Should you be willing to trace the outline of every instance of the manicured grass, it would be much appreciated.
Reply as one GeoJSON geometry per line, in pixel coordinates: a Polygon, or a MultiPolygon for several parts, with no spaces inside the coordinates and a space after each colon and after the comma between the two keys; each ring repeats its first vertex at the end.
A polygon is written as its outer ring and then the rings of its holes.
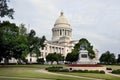
{"type": "Polygon", "coordinates": [[[112,68],[113,70],[120,69],[120,65],[102,65],[105,66],[107,68],[112,68]]]}
{"type": "Polygon", "coordinates": [[[0,65],[0,69],[2,67],[6,68],[4,67],[7,67],[11,68],[9,67],[14,68],[40,68],[38,69],[46,68],[52,66],[56,66],[61,67],[65,65],[0,65]]]}
{"type": "MultiPolygon", "coordinates": [[[[0,66],[0,76],[7,76],[22,77],[37,78],[49,79],[58,80],[85,80],[87,79],[83,79],[71,77],[61,76],[50,74],[39,72],[37,70],[45,68],[52,66],[65,66],[63,65],[7,65],[3,66],[0,66]]],[[[65,72],[61,74],[68,74],[78,76],[88,77],[101,79],[110,80],[120,80],[120,77],[117,77],[105,74],[101,74],[95,73],[97,74],[93,73],[76,73],[70,72],[72,73],[68,72],[65,72]]],[[[120,68],[120,66],[112,65],[108,65],[110,66],[106,66],[112,68],[113,69],[120,69],[119,66],[120,68]]],[[[14,79],[8,78],[6,79],[0,78],[0,80],[24,80],[22,79],[14,79]]],[[[103,65],[105,66],[107,65],[103,65]]]]}
{"type": "Polygon", "coordinates": [[[120,80],[120,77],[117,77],[105,74],[93,73],[75,73],[71,72],[73,73],[68,73],[65,72],[61,74],[68,74],[77,76],[81,76],[88,77],[101,79],[110,80],[120,80]]]}
{"type": "Polygon", "coordinates": [[[0,78],[0,80],[28,80],[26,79],[20,79],[8,78],[0,78]]]}
{"type": "MultiPolygon", "coordinates": [[[[86,79],[75,78],[73,77],[61,76],[49,74],[40,72],[37,72],[37,71],[39,67],[37,66],[33,66],[35,67],[31,66],[34,68],[29,67],[31,68],[27,68],[27,64],[26,67],[21,66],[23,67],[17,66],[18,67],[15,66],[11,67],[13,66],[8,66],[0,68],[0,76],[8,76],[21,77],[25,77],[29,78],[27,77],[32,78],[42,78],[46,79],[61,80],[88,80],[86,79]],[[35,68],[36,67],[38,68],[35,68]]],[[[8,79],[6,80],[10,80],[12,79],[8,79]]],[[[15,78],[14,80],[16,80],[15,78]]]]}

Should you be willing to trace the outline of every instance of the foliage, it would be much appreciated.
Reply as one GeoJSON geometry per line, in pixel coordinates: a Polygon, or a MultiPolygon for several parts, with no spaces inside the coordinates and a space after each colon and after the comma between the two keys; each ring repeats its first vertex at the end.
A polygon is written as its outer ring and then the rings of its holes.
{"type": "Polygon", "coordinates": [[[16,43],[15,41],[16,45],[14,47],[14,52],[17,54],[12,55],[15,57],[13,58],[20,59],[25,59],[25,58],[29,52],[28,51],[29,46],[28,48],[28,42],[26,36],[20,35],[16,38],[16,43]]]}
{"type": "Polygon", "coordinates": [[[63,69],[63,67],[59,67],[51,66],[53,67],[49,67],[45,69],[52,72],[69,72],[69,70],[67,69],[63,69]]]}
{"type": "Polygon", "coordinates": [[[38,63],[43,64],[44,64],[45,60],[44,62],[44,58],[38,58],[37,61],[38,63]]]}
{"type": "Polygon", "coordinates": [[[113,70],[112,73],[116,74],[120,74],[120,69],[116,69],[118,70],[113,70]]]}
{"type": "Polygon", "coordinates": [[[40,38],[35,36],[35,31],[33,30],[31,30],[31,32],[27,34],[27,30],[24,26],[24,24],[21,24],[19,27],[14,24],[15,23],[11,23],[8,21],[2,21],[4,22],[0,23],[0,60],[1,62],[4,58],[5,59],[5,63],[8,63],[9,59],[14,58],[18,60],[18,62],[21,62],[22,59],[24,61],[27,55],[31,52],[33,52],[37,54],[37,58],[38,57],[40,56],[40,52],[39,48],[44,46],[43,43],[45,39],[45,37],[40,38]],[[32,45],[32,49],[31,47],[32,45]]]}
{"type": "Polygon", "coordinates": [[[118,54],[117,64],[118,63],[120,63],[120,54],[118,54]]]}
{"type": "Polygon", "coordinates": [[[115,56],[114,54],[109,52],[108,50],[107,52],[103,53],[100,58],[100,62],[106,64],[115,64],[116,63],[115,56]]]}
{"type": "Polygon", "coordinates": [[[52,61],[51,62],[52,65],[55,60],[57,62],[57,65],[59,61],[63,61],[64,59],[64,57],[62,55],[55,52],[56,53],[51,53],[46,56],[46,60],[48,61],[52,61]]]}
{"type": "Polygon", "coordinates": [[[8,4],[9,0],[0,0],[0,16],[1,18],[7,16],[12,19],[13,19],[13,15],[14,11],[12,8],[9,8],[7,2],[8,4]]]}
{"type": "Polygon", "coordinates": [[[102,70],[98,71],[100,70],[73,70],[70,72],[74,72],[83,73],[99,73],[104,74],[106,73],[102,70]]]}
{"type": "Polygon", "coordinates": [[[72,52],[70,53],[68,53],[66,57],[66,61],[68,61],[73,62],[78,60],[78,56],[79,54],[72,52]]]}
{"type": "MultiPolygon", "coordinates": [[[[40,55],[40,50],[39,49],[40,49],[40,47],[44,47],[44,42],[46,39],[44,35],[42,38],[36,37],[35,35],[36,35],[36,32],[33,30],[30,31],[30,33],[28,35],[27,39],[28,39],[28,43],[30,44],[28,46],[29,46],[29,52],[30,52],[30,56],[32,56],[33,53],[35,53],[37,58],[42,55],[40,55]]],[[[32,61],[31,59],[30,61],[32,61]]],[[[32,59],[32,58],[31,58],[32,59]]]]}
{"type": "Polygon", "coordinates": [[[76,44],[74,48],[75,52],[79,53],[78,52],[80,48],[81,49],[82,45],[88,52],[88,54],[91,59],[95,58],[95,54],[93,50],[93,46],[91,44],[87,39],[83,38],[78,41],[80,42],[76,44]]]}
{"type": "Polygon", "coordinates": [[[52,72],[72,72],[85,73],[98,73],[105,74],[105,71],[101,70],[100,71],[98,70],[74,70],[64,69],[63,67],[59,67],[51,66],[53,67],[49,67],[45,69],[52,72]]]}
{"type": "Polygon", "coordinates": [[[11,23],[7,21],[3,21],[3,23],[0,23],[0,56],[1,60],[0,58],[1,61],[4,57],[5,59],[6,64],[7,63],[9,58],[10,60],[13,55],[14,51],[13,50],[13,46],[17,45],[15,44],[16,40],[17,37],[19,32],[19,28],[13,23],[11,23]]]}
{"type": "Polygon", "coordinates": [[[106,70],[112,70],[112,68],[106,68],[106,70]]]}

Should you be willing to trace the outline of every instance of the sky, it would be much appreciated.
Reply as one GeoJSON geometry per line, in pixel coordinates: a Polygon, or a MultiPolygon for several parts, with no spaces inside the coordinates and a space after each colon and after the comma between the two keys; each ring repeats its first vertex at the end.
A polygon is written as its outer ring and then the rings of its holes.
{"type": "Polygon", "coordinates": [[[120,0],[10,0],[9,5],[12,9],[13,7],[15,11],[14,16],[14,18],[16,19],[12,20],[6,17],[2,20],[10,20],[10,21],[15,23],[18,25],[22,24],[21,23],[25,24],[25,25],[28,30],[33,29],[36,31],[37,36],[41,37],[41,36],[45,35],[47,39],[47,40],[51,40],[52,36],[52,32],[51,30],[54,26],[54,24],[56,20],[59,16],[61,11],[65,12],[64,13],[64,15],[68,20],[71,26],[72,30],[72,39],[74,40],[78,40],[82,38],[86,38],[94,47],[94,49],[98,49],[99,53],[100,54],[105,53],[103,52],[109,51],[116,54],[116,57],[119,53],[120,55],[120,0]]]}

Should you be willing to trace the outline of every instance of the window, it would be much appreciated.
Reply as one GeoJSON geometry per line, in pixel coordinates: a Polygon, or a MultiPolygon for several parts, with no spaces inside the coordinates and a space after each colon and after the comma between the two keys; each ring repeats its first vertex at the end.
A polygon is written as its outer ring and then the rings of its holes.
{"type": "Polygon", "coordinates": [[[62,35],[62,31],[60,29],[60,37],[62,35]]]}

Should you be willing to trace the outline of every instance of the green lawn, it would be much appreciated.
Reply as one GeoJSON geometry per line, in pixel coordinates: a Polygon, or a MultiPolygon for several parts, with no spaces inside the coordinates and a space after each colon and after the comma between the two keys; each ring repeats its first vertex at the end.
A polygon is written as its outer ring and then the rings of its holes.
{"type": "Polygon", "coordinates": [[[0,80],[28,80],[26,79],[21,79],[9,78],[0,78],[0,80]]]}
{"type": "MultiPolygon", "coordinates": [[[[37,72],[37,70],[48,67],[53,66],[53,65],[8,65],[4,66],[0,66],[0,76],[7,76],[20,77],[35,78],[51,79],[56,80],[87,80],[85,79],[76,78],[72,77],[60,76],[44,73],[40,72],[37,72]]],[[[110,80],[120,80],[120,77],[117,77],[105,74],[101,74],[95,73],[97,74],[93,73],[70,73],[66,72],[61,74],[68,74],[78,76],[88,77],[101,79],[110,80]]],[[[26,80],[28,79],[23,79],[9,78],[0,78],[0,80],[26,80]]],[[[114,69],[118,69],[120,66],[115,66],[117,65],[111,66],[112,65],[106,67],[112,67],[114,69]]],[[[63,65],[54,65],[55,66],[65,66],[63,65]]]]}
{"type": "MultiPolygon", "coordinates": [[[[83,79],[71,77],[63,76],[59,76],[50,74],[38,72],[36,70],[43,68],[45,68],[47,66],[48,68],[49,65],[19,65],[21,66],[17,65],[19,66],[13,65],[15,66],[8,65],[10,66],[1,67],[0,70],[0,76],[8,76],[19,77],[23,77],[21,78],[25,77],[29,78],[27,77],[32,78],[41,78],[46,79],[61,80],[86,80],[88,79],[83,79]]],[[[9,78],[5,79],[1,79],[4,80],[21,80],[19,79],[14,79],[9,78]]],[[[57,66],[62,66],[60,65],[59,65],[57,66]]]]}
{"type": "Polygon", "coordinates": [[[120,65],[102,65],[108,68],[112,68],[113,70],[120,69],[120,65]]]}
{"type": "Polygon", "coordinates": [[[81,76],[88,77],[101,79],[110,80],[120,80],[120,77],[117,77],[105,74],[93,73],[75,73],[71,72],[73,73],[68,73],[65,72],[61,74],[68,74],[77,76],[81,76]]]}

